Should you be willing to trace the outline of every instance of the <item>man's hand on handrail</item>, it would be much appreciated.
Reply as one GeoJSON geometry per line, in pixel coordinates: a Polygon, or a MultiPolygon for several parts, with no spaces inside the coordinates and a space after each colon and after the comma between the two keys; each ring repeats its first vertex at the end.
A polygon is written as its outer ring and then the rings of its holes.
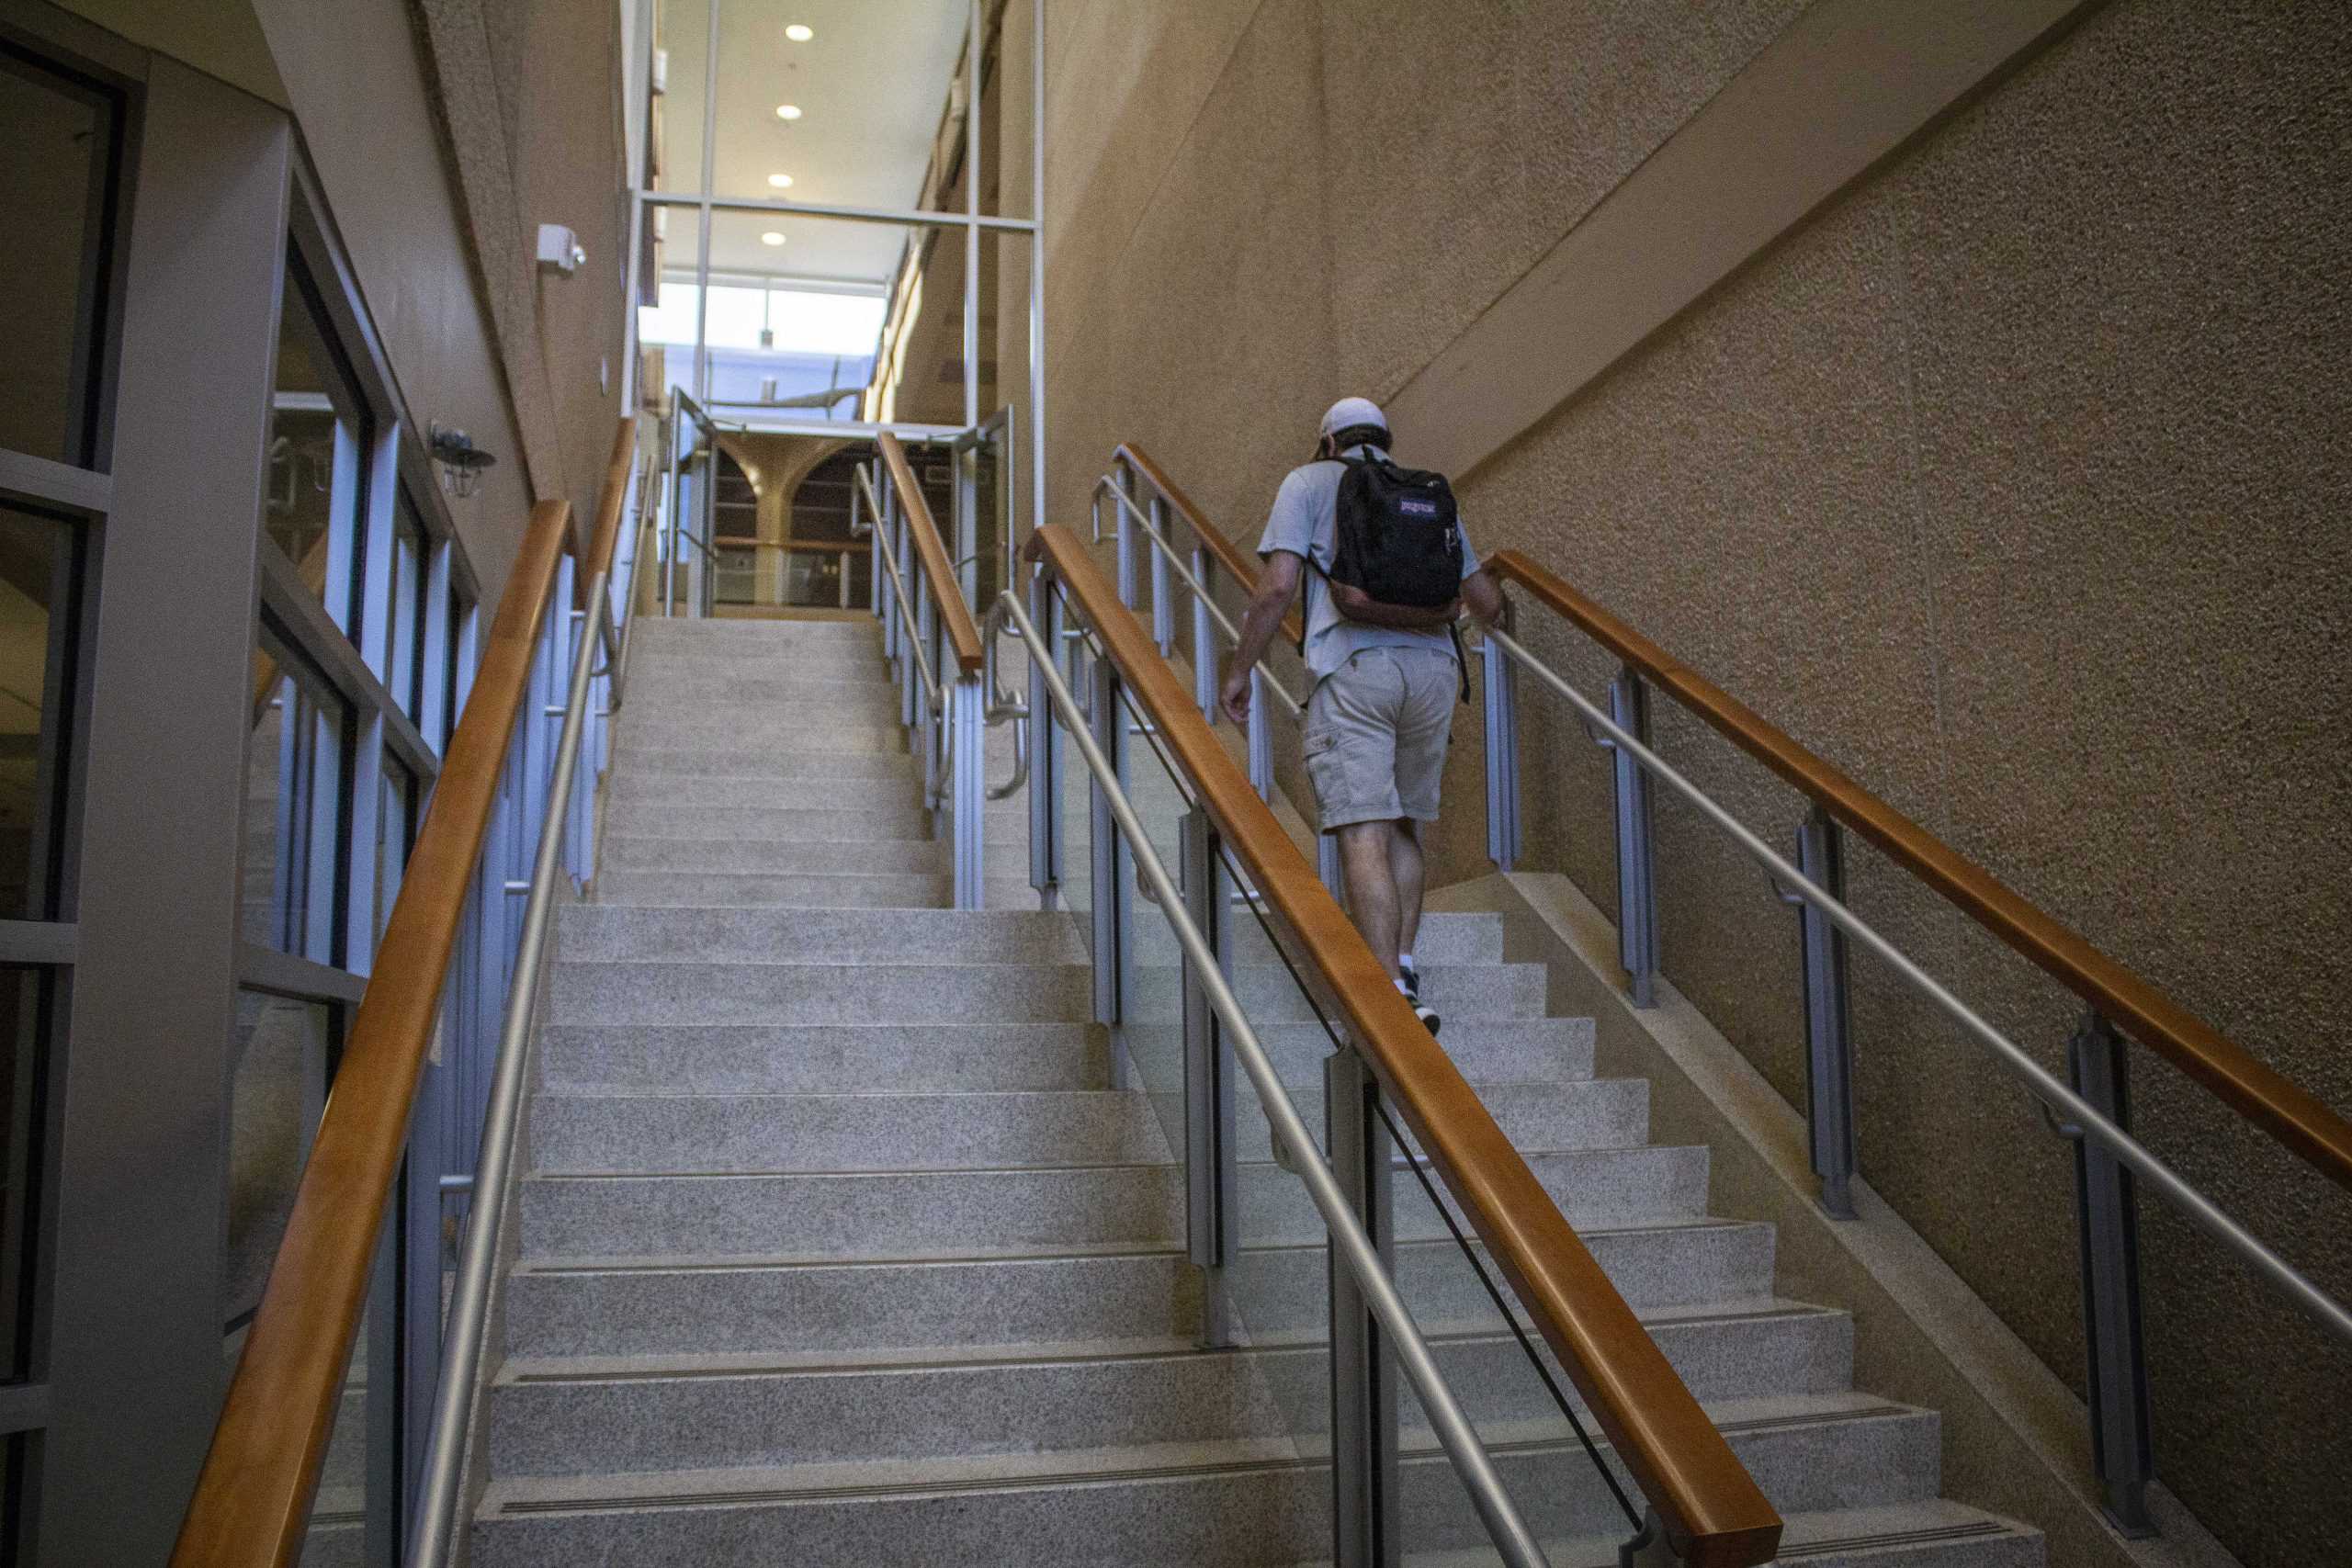
{"type": "Polygon", "coordinates": [[[1509,603],[1495,574],[1486,567],[1482,566],[1462,583],[1462,604],[1484,628],[1501,623],[1509,609],[1509,603]]]}

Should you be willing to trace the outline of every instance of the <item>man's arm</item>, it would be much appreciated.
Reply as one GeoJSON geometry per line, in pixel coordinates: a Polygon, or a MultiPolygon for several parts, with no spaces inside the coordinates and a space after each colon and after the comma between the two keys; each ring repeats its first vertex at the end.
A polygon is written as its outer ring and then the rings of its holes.
{"type": "Polygon", "coordinates": [[[1508,608],[1507,602],[1498,582],[1483,566],[1462,582],[1462,603],[1482,626],[1491,626],[1500,620],[1508,608]]]}
{"type": "Polygon", "coordinates": [[[1238,726],[1247,725],[1251,692],[1250,672],[1264,655],[1295,594],[1303,574],[1304,558],[1289,550],[1273,550],[1268,556],[1240,624],[1238,644],[1227,663],[1219,701],[1224,713],[1238,726]]]}

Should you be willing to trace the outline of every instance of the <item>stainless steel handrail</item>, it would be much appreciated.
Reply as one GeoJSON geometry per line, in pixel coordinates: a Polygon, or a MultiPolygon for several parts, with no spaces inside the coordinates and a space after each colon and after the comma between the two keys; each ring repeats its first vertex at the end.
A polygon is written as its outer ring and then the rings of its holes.
{"type": "MultiPolygon", "coordinates": [[[[468,1434],[483,1370],[491,1294],[496,1272],[511,1171],[528,1080],[529,1049],[542,965],[577,766],[587,725],[589,690],[598,639],[593,634],[580,638],[525,912],[473,1184],[473,1198],[452,1293],[417,1507],[417,1524],[406,1560],[411,1568],[442,1568],[456,1532],[468,1434]]],[[[599,571],[591,583],[589,615],[599,620],[609,613],[606,573],[599,571]]]]}
{"type": "Polygon", "coordinates": [[[1446,1382],[1394,1283],[1281,1081],[1204,938],[1184,911],[1183,897],[1165,866],[1034,623],[1009,592],[989,611],[984,629],[991,637],[1008,621],[1018,631],[1056,711],[1091,773],[1131,852],[1134,866],[1166,916],[1244,1071],[1249,1075],[1287,1167],[1302,1180],[1420,1401],[1442,1447],[1460,1475],[1498,1550],[1513,1568],[1548,1568],[1548,1560],[1498,1479],[1486,1449],[1446,1382]]]}
{"type": "MultiPolygon", "coordinates": [[[[1240,633],[1200,580],[1186,566],[1174,548],[1109,474],[1097,480],[1096,494],[1108,493],[1134,518],[1145,536],[1162,555],[1232,644],[1238,646],[1240,633]]],[[[1261,660],[1257,669],[1268,688],[1295,715],[1304,716],[1306,705],[1287,690],[1261,660]]]]}
{"type": "Polygon", "coordinates": [[[2339,1339],[2352,1344],[2352,1314],[2234,1221],[2141,1144],[2061,1081],[1828,892],[1808,877],[1590,700],[1498,627],[1485,631],[1516,662],[1573,705],[1587,728],[1679,795],[1724,831],[1777,882],[1815,908],[1888,964],[1903,979],[1996,1054],[2041,1104],[2062,1114],[2120,1162],[2157,1188],[2197,1225],[2234,1252],[2339,1339]]]}

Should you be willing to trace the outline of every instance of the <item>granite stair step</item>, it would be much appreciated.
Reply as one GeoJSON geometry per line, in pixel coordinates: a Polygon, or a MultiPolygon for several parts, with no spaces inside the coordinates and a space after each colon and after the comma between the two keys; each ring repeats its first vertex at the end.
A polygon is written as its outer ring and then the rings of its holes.
{"type": "Polygon", "coordinates": [[[772,1172],[993,1168],[1040,1164],[1123,1164],[1166,1158],[1166,1143],[1146,1096],[1110,1089],[938,1093],[540,1095],[534,1114],[530,1138],[536,1169],[569,1174],[772,1172]]]}
{"type": "MultiPolygon", "coordinates": [[[[666,1568],[771,1557],[798,1562],[915,1561],[949,1540],[961,1560],[1086,1568],[1114,1564],[1275,1564],[1309,1561],[1328,1548],[1329,1468],[1281,1442],[1229,1440],[966,1455],[952,1460],[743,1467],[687,1472],[504,1477],[492,1483],[478,1517],[476,1559],[487,1568],[544,1568],[585,1561],[628,1561],[639,1568],[666,1568]]],[[[1855,1507],[1866,1483],[1873,1508],[1924,1498],[1934,1483],[1939,1425],[1932,1414],[1867,1398],[1819,1396],[1727,1404],[1713,1410],[1749,1472],[1791,1512],[1855,1507]]],[[[1498,1476],[1540,1533],[1549,1538],[1605,1537],[1619,1524],[1613,1502],[1571,1440],[1533,1431],[1495,1453],[1498,1476]]],[[[1424,1432],[1408,1431],[1403,1443],[1401,1515],[1412,1523],[1407,1545],[1416,1551],[1464,1549],[1484,1540],[1457,1478],[1424,1432]]]]}
{"type": "MultiPolygon", "coordinates": [[[[1092,1245],[1172,1245],[1182,1237],[1182,1175],[1172,1164],[1131,1164],[985,1170],[628,1175],[534,1175],[521,1182],[522,1247],[526,1255],[624,1255],[835,1258],[1064,1248],[1092,1245]]],[[[1531,1169],[1577,1227],[1696,1221],[1704,1215],[1708,1157],[1704,1146],[1656,1145],[1527,1155],[1531,1169]]],[[[1270,1163],[1240,1166],[1242,1234],[1255,1243],[1319,1244],[1325,1235],[1319,1217],[1297,1179],[1270,1163]]],[[[1443,1220],[1421,1203],[1402,1208],[1396,1228],[1400,1242],[1445,1236],[1443,1220]]]]}

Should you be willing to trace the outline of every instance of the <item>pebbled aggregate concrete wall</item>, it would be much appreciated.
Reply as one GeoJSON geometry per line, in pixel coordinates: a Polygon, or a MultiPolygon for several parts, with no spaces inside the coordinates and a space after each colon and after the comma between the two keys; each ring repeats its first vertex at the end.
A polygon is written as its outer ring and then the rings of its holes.
{"type": "MultiPolygon", "coordinates": [[[[1462,483],[1480,546],[1523,547],[2233,1037],[2339,1107],[2352,1106],[2342,1021],[2352,995],[2346,610],[2352,537],[2335,514],[2352,468],[2346,275],[2352,17],[2336,6],[2115,0],[1916,139],[1462,483]]],[[[1048,455],[1051,511],[1083,525],[1086,493],[1117,440],[1141,441],[1234,536],[1249,538],[1330,398],[1399,387],[1771,40],[1802,6],[1221,1],[1173,6],[1048,6],[1048,455]]],[[[2352,1353],[2331,1347],[2222,1252],[2152,1201],[2142,1211],[2159,1472],[2249,1565],[2326,1560],[2333,1479],[2352,1475],[2352,1353]]],[[[2082,1386],[2071,1155],[1984,1053],[1860,957],[1853,978],[1864,1172],[2050,1366],[2082,1386]]],[[[1687,808],[1659,804],[1659,884],[1668,974],[1794,1103],[1804,1091],[1794,920],[1747,862],[1687,808]]],[[[2340,1296],[2352,1295],[2352,1200],[2247,1133],[2169,1066],[2135,1051],[2135,1118],[2148,1144],[2340,1296]]],[[[1855,844],[1849,879],[1861,912],[2053,1066],[2078,1010],[2062,991],[1855,844]]],[[[1606,761],[1551,702],[1527,696],[1529,868],[1564,870],[1605,905],[1615,897],[1606,761]]],[[[1655,732],[1665,753],[1774,842],[1792,841],[1794,799],[1710,732],[1661,705],[1655,732]]],[[[1436,882],[1484,871],[1483,779],[1476,703],[1458,720],[1436,882]]],[[[1562,632],[1536,626],[1530,639],[1589,693],[1611,671],[1562,632]]]]}

